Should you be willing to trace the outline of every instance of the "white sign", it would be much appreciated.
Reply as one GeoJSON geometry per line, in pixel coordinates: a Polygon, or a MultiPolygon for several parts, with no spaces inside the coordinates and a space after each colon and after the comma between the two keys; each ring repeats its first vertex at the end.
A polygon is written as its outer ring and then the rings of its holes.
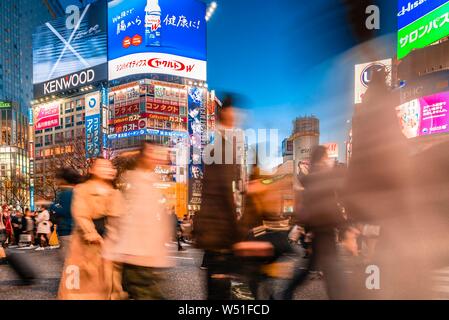
{"type": "Polygon", "coordinates": [[[355,101],[354,99],[355,104],[362,103],[362,98],[365,93],[367,89],[373,73],[375,71],[384,66],[388,72],[387,79],[387,84],[391,86],[391,75],[392,59],[386,59],[362,64],[355,65],[355,101]]]}
{"type": "Polygon", "coordinates": [[[125,56],[109,61],[109,80],[113,80],[128,76],[139,74],[163,74],[189,78],[202,81],[206,81],[207,77],[207,62],[199,60],[177,56],[169,54],[147,52],[145,53],[138,53],[125,56]]]}
{"type": "Polygon", "coordinates": [[[338,158],[339,154],[339,152],[338,143],[327,143],[324,145],[327,149],[328,157],[331,158],[338,158]]]}
{"type": "Polygon", "coordinates": [[[85,115],[86,117],[94,115],[100,114],[100,92],[96,92],[92,93],[85,96],[85,115]]]}

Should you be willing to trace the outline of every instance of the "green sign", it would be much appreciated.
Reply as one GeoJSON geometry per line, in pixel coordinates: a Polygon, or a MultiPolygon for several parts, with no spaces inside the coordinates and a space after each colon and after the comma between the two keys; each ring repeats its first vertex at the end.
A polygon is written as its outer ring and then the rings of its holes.
{"type": "Polygon", "coordinates": [[[9,102],[0,101],[0,108],[9,108],[11,107],[11,103],[9,102]]]}
{"type": "Polygon", "coordinates": [[[419,19],[398,31],[398,48],[397,53],[398,59],[401,59],[410,53],[413,49],[423,48],[449,35],[449,2],[448,2],[419,19]]]}

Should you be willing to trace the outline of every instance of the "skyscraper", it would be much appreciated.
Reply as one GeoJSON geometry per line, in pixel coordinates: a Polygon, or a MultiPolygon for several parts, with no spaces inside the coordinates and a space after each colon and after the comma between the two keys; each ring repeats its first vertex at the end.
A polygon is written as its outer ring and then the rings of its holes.
{"type": "Polygon", "coordinates": [[[29,204],[30,167],[29,160],[29,154],[30,150],[28,128],[28,112],[33,95],[32,78],[32,31],[35,26],[62,14],[62,8],[57,0],[1,0],[0,5],[0,200],[2,204],[21,205],[22,207],[29,204]]]}

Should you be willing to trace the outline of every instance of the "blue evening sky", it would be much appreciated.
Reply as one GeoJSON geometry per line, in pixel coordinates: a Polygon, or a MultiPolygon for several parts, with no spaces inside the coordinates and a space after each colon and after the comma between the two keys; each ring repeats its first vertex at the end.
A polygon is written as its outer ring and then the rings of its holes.
{"type": "MultiPolygon", "coordinates": [[[[344,145],[349,127],[346,121],[351,118],[354,80],[354,64],[364,62],[355,50],[349,50],[356,44],[347,22],[342,0],[216,0],[218,4],[215,14],[208,24],[208,79],[209,87],[218,91],[231,91],[244,95],[247,99],[246,107],[250,116],[246,120],[245,126],[251,128],[270,128],[279,129],[280,140],[290,135],[292,130],[292,122],[296,117],[306,115],[315,115],[321,120],[321,143],[334,141],[340,143],[340,159],[344,160],[344,145]]],[[[394,55],[395,45],[393,32],[396,24],[396,1],[380,0],[381,12],[381,26],[380,35],[390,34],[381,44],[387,48],[380,51],[378,58],[386,58],[394,55]]],[[[63,6],[73,3],[79,4],[79,0],[59,0],[63,6]]]]}

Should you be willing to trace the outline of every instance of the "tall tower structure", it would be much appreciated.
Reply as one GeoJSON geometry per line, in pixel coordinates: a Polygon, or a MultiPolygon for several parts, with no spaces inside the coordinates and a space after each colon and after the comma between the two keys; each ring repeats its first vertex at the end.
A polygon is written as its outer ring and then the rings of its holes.
{"type": "Polygon", "coordinates": [[[307,117],[300,117],[295,119],[293,123],[293,133],[291,138],[293,141],[293,150],[294,170],[297,174],[298,163],[302,161],[310,161],[312,151],[314,147],[319,145],[320,132],[319,125],[319,119],[314,116],[307,117]]]}

